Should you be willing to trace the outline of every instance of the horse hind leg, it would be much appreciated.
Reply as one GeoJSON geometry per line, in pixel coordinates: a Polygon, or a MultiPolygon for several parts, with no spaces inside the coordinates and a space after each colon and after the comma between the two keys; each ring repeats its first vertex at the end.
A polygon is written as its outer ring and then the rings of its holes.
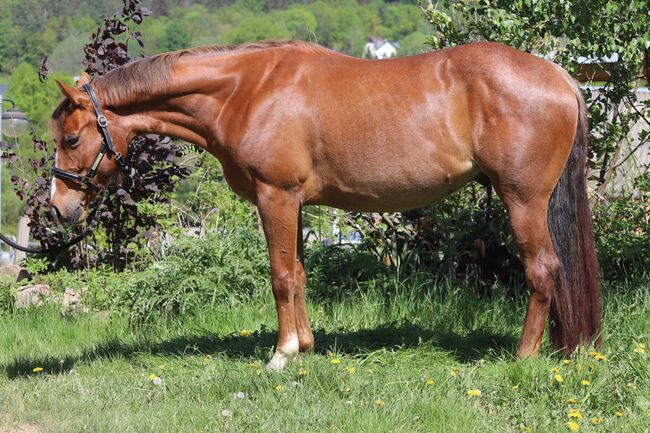
{"type": "Polygon", "coordinates": [[[511,228],[516,245],[525,267],[526,278],[530,288],[530,297],[518,351],[518,357],[536,356],[539,350],[545,325],[548,317],[553,296],[559,282],[560,272],[560,263],[552,243],[547,221],[548,197],[544,196],[522,203],[507,198],[503,199],[509,213],[511,228]]]}

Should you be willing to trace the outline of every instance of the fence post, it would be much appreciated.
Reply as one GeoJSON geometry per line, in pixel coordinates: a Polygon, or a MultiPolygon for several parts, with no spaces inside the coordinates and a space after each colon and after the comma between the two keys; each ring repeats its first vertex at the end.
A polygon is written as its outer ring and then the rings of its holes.
{"type": "MultiPolygon", "coordinates": [[[[16,240],[19,245],[27,247],[28,246],[30,229],[28,224],[29,222],[29,218],[24,216],[19,219],[16,240]]],[[[17,264],[26,257],[26,253],[22,251],[15,250],[14,259],[14,264],[17,264]]]]}

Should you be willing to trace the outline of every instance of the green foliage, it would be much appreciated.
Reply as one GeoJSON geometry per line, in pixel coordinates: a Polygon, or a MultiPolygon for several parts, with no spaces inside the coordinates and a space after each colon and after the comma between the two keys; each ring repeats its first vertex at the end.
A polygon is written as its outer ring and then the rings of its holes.
{"type": "Polygon", "coordinates": [[[31,127],[42,133],[46,130],[49,119],[53,108],[61,97],[61,93],[53,79],[58,79],[63,82],[69,84],[73,84],[71,77],[66,74],[55,74],[44,84],[40,83],[37,72],[34,67],[27,63],[21,63],[12,74],[10,84],[7,91],[7,96],[15,102],[17,106],[27,114],[31,127]]]}
{"type": "Polygon", "coordinates": [[[608,203],[598,203],[594,208],[597,249],[602,271],[605,277],[609,279],[617,279],[623,276],[633,277],[645,275],[650,268],[650,195],[646,195],[645,199],[633,199],[629,197],[623,197],[615,199],[608,203]]]}
{"type": "Polygon", "coordinates": [[[171,20],[167,25],[163,34],[158,40],[158,47],[160,51],[173,51],[188,47],[190,44],[190,36],[188,31],[183,22],[176,20],[171,20]]]}
{"type": "Polygon", "coordinates": [[[160,317],[167,317],[195,312],[201,306],[227,302],[233,305],[249,297],[259,297],[270,285],[266,250],[260,233],[255,229],[245,228],[244,229],[210,235],[204,239],[184,238],[178,241],[170,247],[164,259],[156,262],[148,269],[133,274],[128,280],[124,289],[118,296],[116,303],[118,307],[123,309],[134,323],[150,321],[160,317]]]}

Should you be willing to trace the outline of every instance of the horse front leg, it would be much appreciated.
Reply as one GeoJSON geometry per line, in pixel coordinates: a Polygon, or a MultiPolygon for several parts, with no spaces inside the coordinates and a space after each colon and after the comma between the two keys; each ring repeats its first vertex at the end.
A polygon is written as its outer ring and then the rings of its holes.
{"type": "Polygon", "coordinates": [[[278,321],[278,340],[274,355],[266,367],[272,370],[280,371],[299,353],[300,343],[297,327],[297,316],[296,299],[297,285],[304,284],[304,271],[302,279],[300,272],[302,268],[296,259],[297,245],[298,219],[300,204],[300,199],[294,191],[289,191],[267,185],[260,185],[258,189],[257,204],[268,248],[272,275],[272,289],[275,301],[278,321]]]}

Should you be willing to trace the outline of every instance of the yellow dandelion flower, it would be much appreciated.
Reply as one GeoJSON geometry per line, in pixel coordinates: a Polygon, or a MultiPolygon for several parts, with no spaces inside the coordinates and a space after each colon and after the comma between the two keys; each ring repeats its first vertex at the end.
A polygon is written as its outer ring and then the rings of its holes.
{"type": "Polygon", "coordinates": [[[467,391],[467,395],[474,397],[482,396],[481,395],[481,391],[478,389],[470,389],[467,391]]]}
{"type": "Polygon", "coordinates": [[[330,361],[332,365],[333,364],[336,365],[341,364],[341,360],[337,358],[335,358],[330,361]]]}
{"type": "Polygon", "coordinates": [[[251,335],[250,331],[246,329],[242,329],[239,333],[240,336],[243,337],[249,337],[251,335]]]}
{"type": "Polygon", "coordinates": [[[203,363],[206,364],[210,363],[212,358],[211,355],[207,354],[209,355],[205,355],[203,359],[203,363]]]}
{"type": "Polygon", "coordinates": [[[515,391],[519,389],[519,385],[515,385],[510,388],[514,391],[515,391]]]}
{"type": "Polygon", "coordinates": [[[275,387],[275,391],[279,392],[283,390],[284,390],[284,389],[283,385],[276,385],[275,387]]]}
{"type": "Polygon", "coordinates": [[[532,433],[532,428],[524,425],[521,425],[519,430],[525,433],[532,433]]]}
{"type": "Polygon", "coordinates": [[[645,353],[645,348],[640,346],[638,346],[632,350],[636,353],[642,354],[645,353]]]}
{"type": "Polygon", "coordinates": [[[455,377],[453,376],[457,376],[460,372],[462,370],[458,367],[455,367],[451,370],[450,371],[450,376],[455,377]]]}
{"type": "Polygon", "coordinates": [[[624,416],[624,412],[622,411],[615,411],[615,415],[618,417],[622,417],[624,416]]]}
{"type": "Polygon", "coordinates": [[[638,346],[640,348],[645,349],[646,347],[647,346],[643,343],[638,343],[637,347],[638,346]]]}
{"type": "Polygon", "coordinates": [[[554,373],[559,373],[560,370],[557,368],[555,367],[551,369],[551,372],[554,373]]]}
{"type": "Polygon", "coordinates": [[[427,379],[425,383],[426,386],[430,386],[434,384],[436,382],[432,379],[427,379]]]}
{"type": "Polygon", "coordinates": [[[327,354],[327,356],[332,358],[335,357],[334,353],[330,351],[328,351],[327,354]]]}
{"type": "Polygon", "coordinates": [[[371,374],[375,371],[371,368],[368,368],[367,370],[368,374],[371,374]]]}
{"type": "Polygon", "coordinates": [[[377,399],[375,402],[376,405],[378,406],[382,406],[386,403],[381,399],[377,399]]]}
{"type": "Polygon", "coordinates": [[[582,380],[581,383],[581,385],[585,387],[590,385],[590,381],[586,380],[582,380]]]}
{"type": "Polygon", "coordinates": [[[589,351],[588,354],[590,356],[595,356],[599,354],[599,352],[595,351],[589,351]]]}
{"type": "Polygon", "coordinates": [[[591,351],[587,353],[598,361],[604,361],[606,360],[606,356],[599,352],[595,351],[591,351]]]}
{"type": "Polygon", "coordinates": [[[162,364],[158,366],[159,369],[164,371],[165,370],[165,366],[166,365],[162,364]]]}
{"type": "Polygon", "coordinates": [[[579,363],[577,363],[575,367],[576,371],[578,372],[582,372],[583,370],[583,368],[581,364],[579,363]]]}
{"type": "Polygon", "coordinates": [[[569,404],[576,404],[576,400],[575,398],[571,398],[567,400],[566,403],[569,404]]]}
{"type": "Polygon", "coordinates": [[[355,374],[356,370],[356,368],[354,367],[347,367],[347,371],[351,374],[355,374]]]}
{"type": "Polygon", "coordinates": [[[559,374],[557,373],[553,375],[554,380],[559,383],[562,383],[563,381],[563,377],[559,374]]]}
{"type": "Polygon", "coordinates": [[[579,411],[575,409],[571,409],[568,414],[568,415],[570,418],[574,418],[580,420],[584,417],[583,416],[580,411],[579,411]]]}
{"type": "Polygon", "coordinates": [[[43,371],[44,369],[41,367],[37,367],[32,370],[35,373],[39,373],[43,371]]]}
{"type": "Polygon", "coordinates": [[[304,367],[300,367],[299,372],[298,370],[298,375],[302,377],[305,377],[309,374],[308,370],[303,368],[304,367]]]}
{"type": "Polygon", "coordinates": [[[578,423],[574,421],[571,421],[566,424],[570,431],[578,431],[579,429],[580,428],[578,423]]]}
{"type": "Polygon", "coordinates": [[[637,388],[635,384],[633,383],[627,383],[628,388],[632,389],[636,389],[637,388]]]}
{"type": "Polygon", "coordinates": [[[154,381],[158,376],[157,375],[152,373],[153,374],[150,374],[148,378],[150,381],[154,381]]]}
{"type": "Polygon", "coordinates": [[[603,418],[601,417],[595,417],[591,419],[592,424],[601,424],[603,422],[603,418]]]}
{"type": "Polygon", "coordinates": [[[567,365],[571,364],[572,361],[567,359],[563,360],[562,363],[563,365],[567,365]]]}

